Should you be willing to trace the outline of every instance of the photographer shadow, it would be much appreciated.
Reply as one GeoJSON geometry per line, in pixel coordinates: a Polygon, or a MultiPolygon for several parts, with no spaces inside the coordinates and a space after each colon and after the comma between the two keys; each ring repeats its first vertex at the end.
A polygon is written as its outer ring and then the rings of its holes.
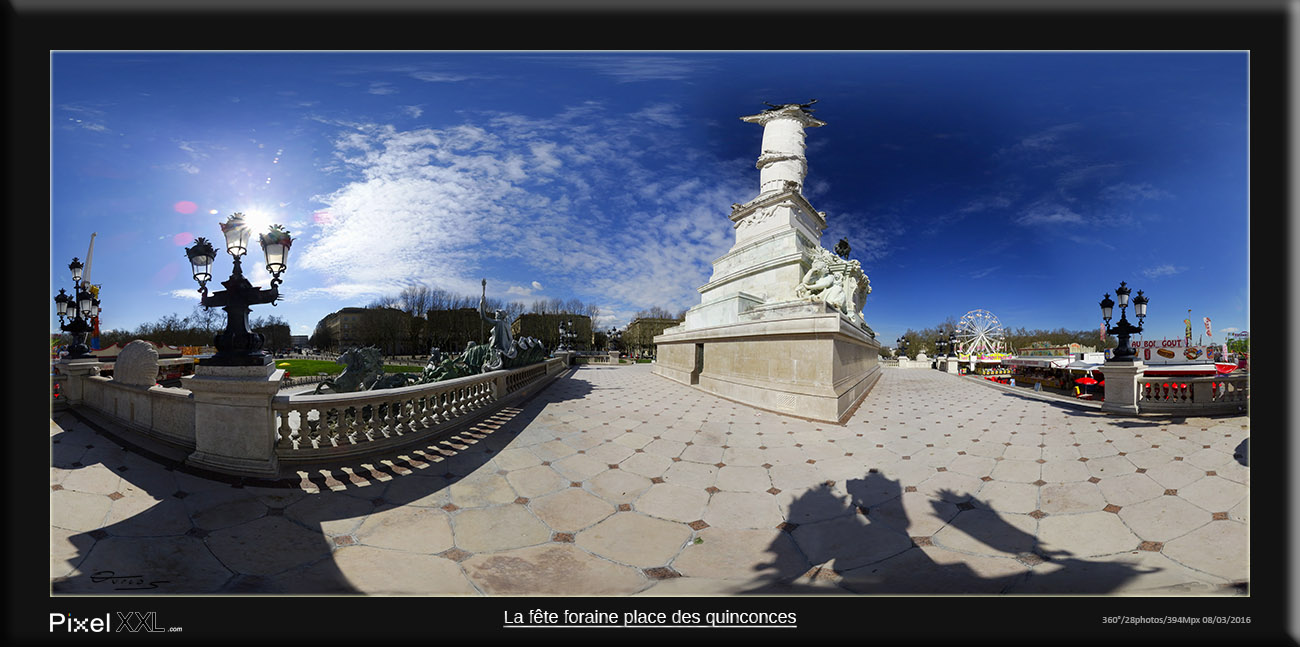
{"type": "Polygon", "coordinates": [[[946,489],[929,496],[902,488],[899,482],[873,470],[860,479],[849,479],[841,492],[828,482],[808,490],[791,503],[787,512],[790,542],[783,536],[768,546],[773,559],[757,566],[760,581],[747,589],[746,593],[840,593],[908,595],[1047,593],[1051,594],[1107,594],[1118,590],[1133,578],[1159,570],[1119,561],[1087,561],[1064,551],[1040,545],[1036,536],[1037,520],[1025,515],[1000,515],[985,501],[946,489]],[[800,563],[813,565],[808,571],[798,572],[800,563]]]}

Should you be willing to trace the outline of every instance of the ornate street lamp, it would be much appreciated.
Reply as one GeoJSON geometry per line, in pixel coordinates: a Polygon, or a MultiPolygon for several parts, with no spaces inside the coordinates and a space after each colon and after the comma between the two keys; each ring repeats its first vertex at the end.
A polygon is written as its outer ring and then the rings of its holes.
{"type": "Polygon", "coordinates": [[[948,345],[949,357],[956,357],[958,348],[958,339],[955,331],[951,331],[949,336],[948,345]]]}
{"type": "Polygon", "coordinates": [[[83,264],[75,257],[69,266],[73,279],[74,294],[68,295],[62,287],[54,299],[57,313],[60,319],[60,330],[70,334],[73,342],[69,345],[67,359],[79,359],[90,357],[90,349],[86,343],[86,337],[94,328],[87,322],[97,314],[99,303],[81,283],[83,264]],[[70,322],[64,323],[66,317],[72,317],[70,322]]]}
{"type": "Polygon", "coordinates": [[[227,250],[233,258],[233,269],[230,278],[221,284],[227,289],[209,294],[205,285],[211,278],[210,269],[217,252],[208,241],[202,238],[196,239],[194,246],[186,249],[186,254],[192,266],[194,278],[200,285],[201,303],[205,308],[222,307],[227,313],[226,329],[213,338],[217,353],[202,363],[211,366],[261,366],[273,360],[262,350],[264,342],[263,335],[249,331],[248,317],[252,305],[275,304],[279,297],[280,274],[285,271],[288,251],[292,241],[288,231],[278,225],[273,225],[268,233],[258,236],[266,259],[266,269],[273,274],[270,291],[253,285],[242,275],[241,258],[246,252],[250,233],[242,213],[235,213],[225,222],[220,224],[226,240],[227,250]]]}
{"type": "Polygon", "coordinates": [[[1121,310],[1121,318],[1113,328],[1110,324],[1115,303],[1111,299],[1109,293],[1105,294],[1100,304],[1106,327],[1106,334],[1116,334],[1118,343],[1110,361],[1123,361],[1132,360],[1136,355],[1136,351],[1128,345],[1130,335],[1142,332],[1143,328],[1141,324],[1146,315],[1146,308],[1149,301],[1139,289],[1137,297],[1133,299],[1135,314],[1139,321],[1139,325],[1133,326],[1125,317],[1131,291],[1122,280],[1120,287],[1115,290],[1121,310]]]}

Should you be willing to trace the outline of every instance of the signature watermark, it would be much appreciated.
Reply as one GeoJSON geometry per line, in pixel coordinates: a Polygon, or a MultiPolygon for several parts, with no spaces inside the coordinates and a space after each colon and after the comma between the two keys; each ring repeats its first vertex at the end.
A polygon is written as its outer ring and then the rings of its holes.
{"type": "Polygon", "coordinates": [[[108,582],[114,585],[114,590],[148,590],[158,588],[158,584],[166,584],[170,581],[162,580],[151,580],[146,582],[144,577],[139,575],[118,575],[113,571],[96,571],[90,576],[91,582],[97,584],[108,582]]]}

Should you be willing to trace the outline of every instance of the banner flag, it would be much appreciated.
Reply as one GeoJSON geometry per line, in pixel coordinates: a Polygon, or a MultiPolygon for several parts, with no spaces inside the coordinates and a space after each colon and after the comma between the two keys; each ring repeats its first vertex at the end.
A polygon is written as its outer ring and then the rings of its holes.
{"type": "Polygon", "coordinates": [[[1100,335],[1100,340],[1105,343],[1105,335],[1106,327],[1104,323],[1100,325],[1099,331],[1100,335]]]}
{"type": "Polygon", "coordinates": [[[1207,337],[1212,337],[1211,326],[1211,320],[1209,317],[1205,317],[1204,322],[1206,334],[1207,337]]]}
{"type": "Polygon", "coordinates": [[[1192,331],[1191,324],[1191,312],[1189,308],[1189,316],[1184,320],[1185,326],[1185,339],[1187,346],[1191,346],[1192,331]]]}

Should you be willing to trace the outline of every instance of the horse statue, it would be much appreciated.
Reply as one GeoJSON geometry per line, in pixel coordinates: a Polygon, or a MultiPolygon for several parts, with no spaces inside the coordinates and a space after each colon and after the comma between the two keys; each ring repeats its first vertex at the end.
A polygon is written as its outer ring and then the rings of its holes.
{"type": "Polygon", "coordinates": [[[384,376],[381,353],[376,347],[350,348],[336,358],[336,363],[344,365],[344,370],[339,376],[327,379],[319,383],[313,393],[318,394],[324,392],[345,393],[369,390],[384,376]]]}

